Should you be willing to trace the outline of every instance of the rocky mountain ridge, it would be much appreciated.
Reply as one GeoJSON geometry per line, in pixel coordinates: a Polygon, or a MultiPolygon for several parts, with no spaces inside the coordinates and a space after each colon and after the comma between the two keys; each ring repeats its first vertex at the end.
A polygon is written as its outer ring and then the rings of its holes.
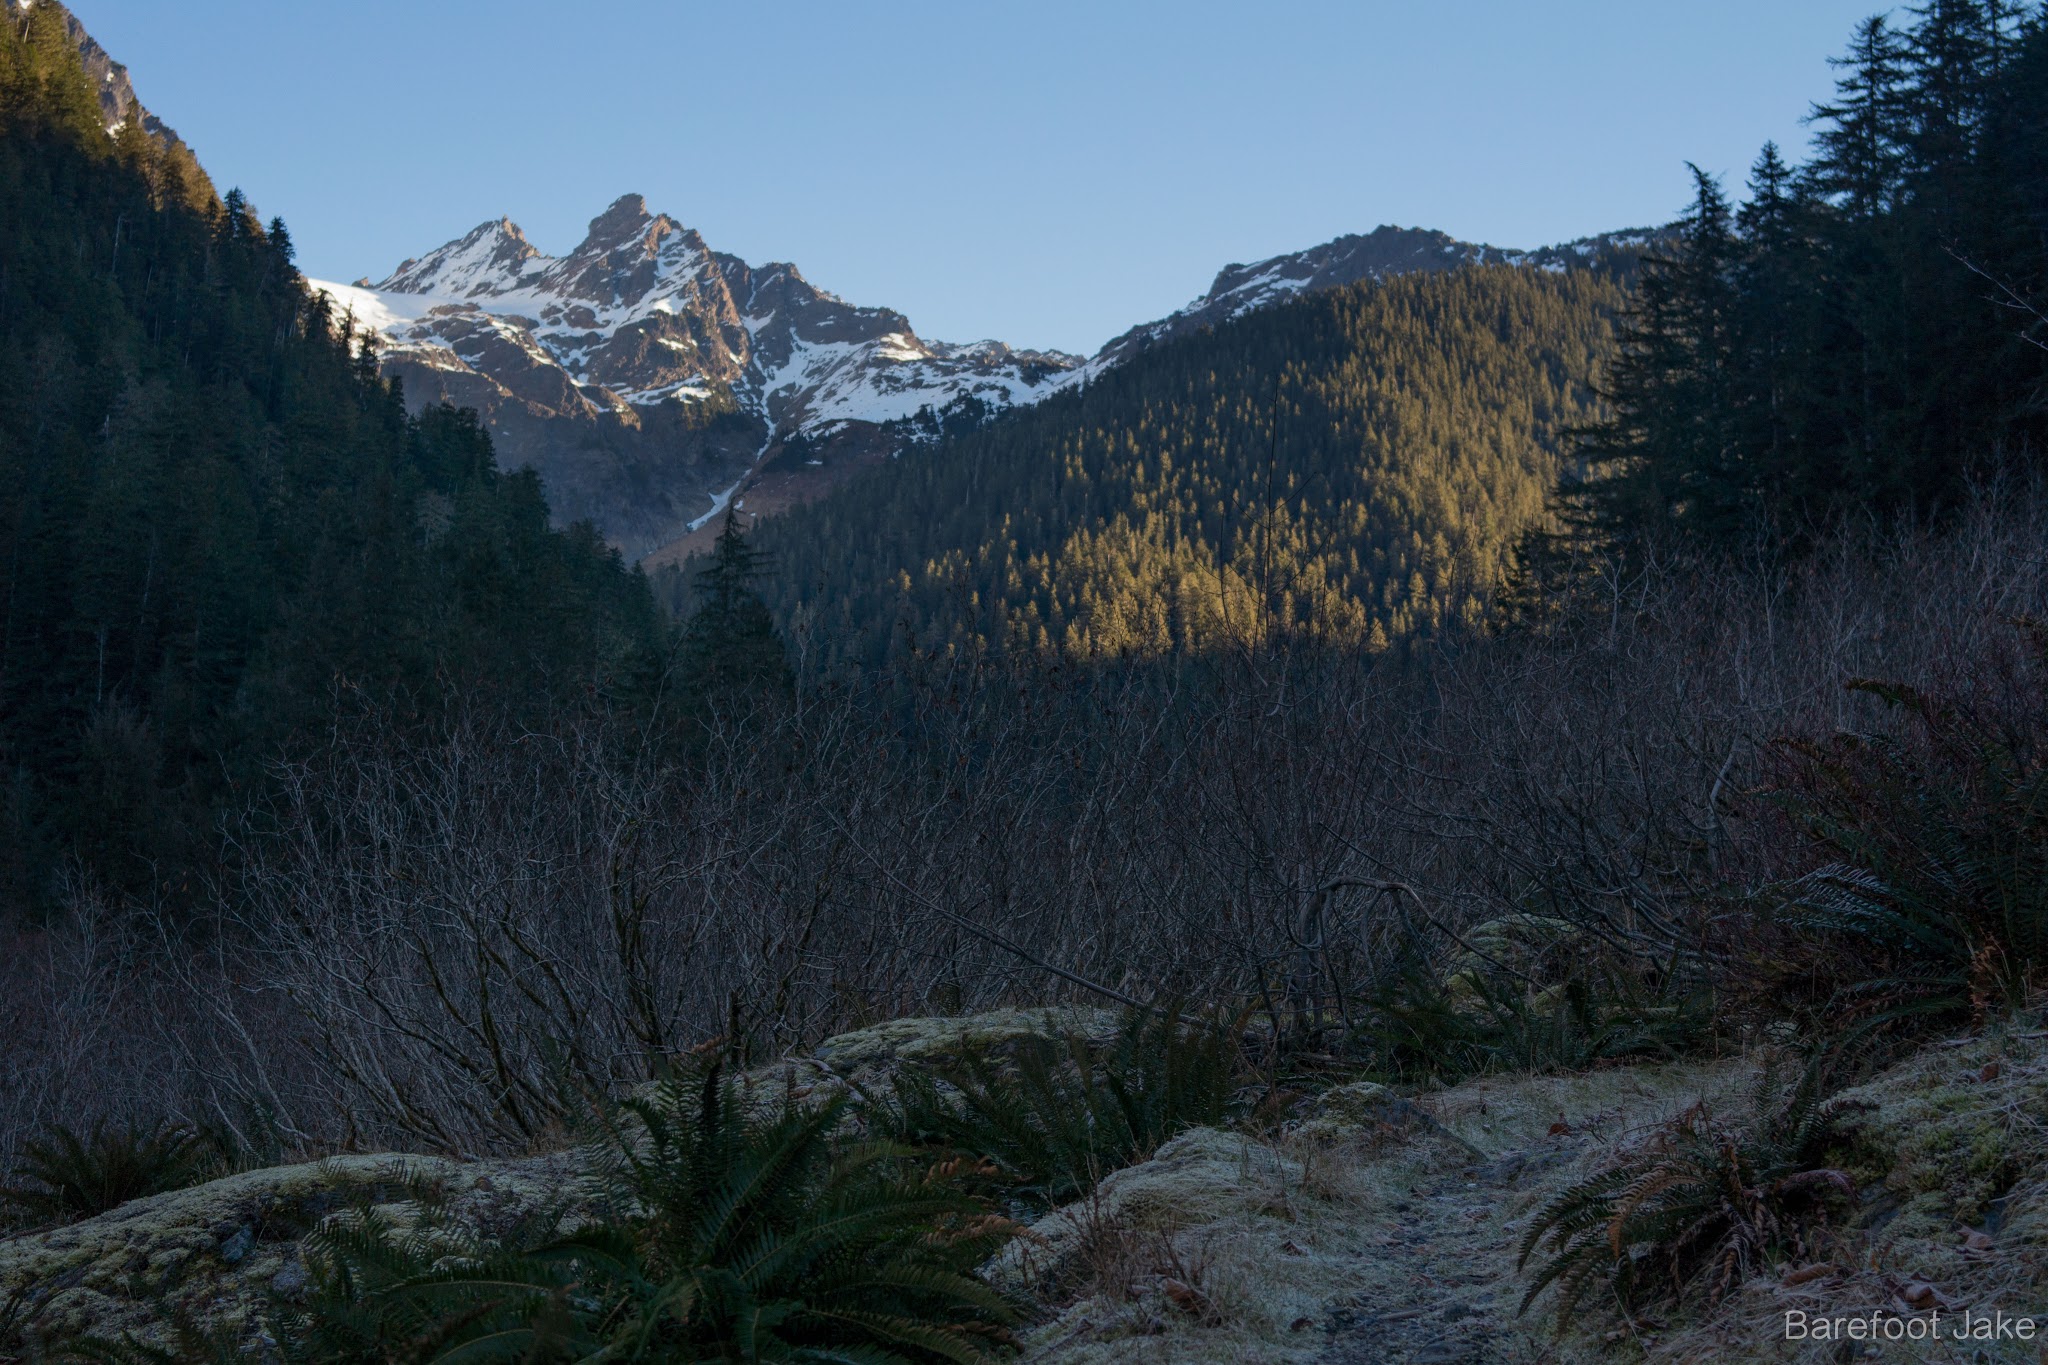
{"type": "Polygon", "coordinates": [[[19,22],[39,5],[56,10],[63,16],[68,34],[78,49],[87,75],[94,83],[108,131],[112,133],[131,120],[139,122],[145,133],[167,145],[183,145],[177,133],[144,106],[136,94],[127,67],[113,59],[68,9],[52,0],[5,0],[8,19],[19,22]]]}
{"type": "Polygon", "coordinates": [[[387,371],[403,377],[415,402],[444,401],[478,408],[495,432],[505,463],[536,466],[561,519],[591,518],[633,555],[674,559],[706,538],[711,518],[744,492],[756,492],[754,514],[808,500],[909,437],[888,425],[974,405],[980,414],[1032,403],[1089,380],[1147,347],[1311,292],[1401,274],[1494,263],[1557,271],[1598,265],[1648,242],[1648,232],[1609,234],[1530,252],[1462,242],[1442,232],[1386,226],[1252,264],[1225,266],[1206,292],[1169,316],[1132,328],[1086,359],[1054,351],[1016,350],[996,340],[963,345],[924,341],[898,311],[854,305],[813,285],[787,262],[759,266],[710,248],[699,233],[627,194],[594,219],[584,241],[567,256],[547,256],[509,218],[490,221],[374,282],[311,282],[347,321],[378,336],[387,371]],[[764,469],[769,454],[794,440],[805,458],[764,469]]]}
{"type": "Polygon", "coordinates": [[[1660,234],[1643,229],[1601,234],[1558,245],[1525,251],[1464,242],[1441,231],[1383,225],[1366,234],[1348,234],[1304,250],[1283,254],[1249,265],[1233,263],[1222,268],[1207,291],[1167,317],[1133,327],[1105,344],[1075,376],[1082,381],[1151,345],[1224,323],[1256,310],[1281,304],[1304,294],[1397,275],[1447,270],[1469,265],[1508,265],[1556,271],[1607,264],[1618,254],[1641,250],[1660,234]]]}
{"type": "Polygon", "coordinates": [[[585,240],[566,258],[545,256],[508,219],[489,222],[421,259],[409,260],[382,283],[351,286],[413,323],[388,333],[397,346],[429,347],[477,313],[523,330],[564,373],[601,403],[647,406],[671,399],[700,401],[719,385],[728,387],[743,409],[757,412],[779,432],[818,435],[848,421],[885,422],[971,394],[1002,402],[1018,401],[1080,359],[1055,352],[1016,351],[994,340],[962,345],[923,342],[900,312],[853,305],[812,285],[789,263],[753,267],[740,258],[710,249],[700,234],[665,215],[651,214],[642,196],[627,194],[593,220],[585,240]]]}
{"type": "Polygon", "coordinates": [[[1019,351],[994,340],[965,345],[926,342],[892,309],[855,306],[810,284],[792,264],[757,266],[710,248],[699,233],[627,194],[594,219],[583,242],[565,257],[545,255],[509,219],[490,221],[374,283],[309,282],[332,299],[337,315],[379,336],[387,370],[403,377],[416,401],[444,400],[480,409],[512,462],[536,465],[565,519],[590,516],[632,551],[641,552],[709,518],[769,447],[794,436],[839,454],[867,451],[879,426],[971,398],[998,408],[1036,400],[1081,361],[1058,352],[1019,351]]]}

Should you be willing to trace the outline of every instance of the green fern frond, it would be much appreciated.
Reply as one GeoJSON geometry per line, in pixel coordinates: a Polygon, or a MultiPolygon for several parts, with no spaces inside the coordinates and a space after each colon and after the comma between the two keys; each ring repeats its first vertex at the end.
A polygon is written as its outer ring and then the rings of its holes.
{"type": "Polygon", "coordinates": [[[1724,1125],[1701,1103],[1674,1117],[1646,1142],[1587,1179],[1565,1190],[1536,1212],[1519,1245],[1518,1268],[1543,1255],[1520,1305],[1524,1312],[1548,1289],[1557,1289],[1556,1315],[1561,1330],[1588,1291],[1603,1284],[1628,1311],[1655,1298],[1699,1295],[1712,1305],[1793,1242],[1826,1223],[1830,1206],[1854,1201],[1857,1192],[1846,1174],[1817,1165],[1841,1107],[1824,1100],[1823,1072],[1817,1060],[1788,1088],[1775,1064],[1765,1068],[1752,1092],[1749,1119],[1738,1127],[1724,1125]]]}
{"type": "Polygon", "coordinates": [[[1127,1011],[1115,1039],[1099,1051],[1084,1037],[1021,1040],[1004,1060],[972,1055],[930,1073],[908,1068],[898,1076],[895,1094],[880,1122],[895,1139],[912,1147],[957,1152],[993,1165],[1006,1197],[1031,1208],[1051,1207],[1086,1193],[1104,1174],[1140,1159],[1181,1130],[1224,1121],[1235,1101],[1243,1063],[1237,1029],[1221,1018],[1189,1025],[1178,1007],[1127,1011]]]}
{"type": "Polygon", "coordinates": [[[132,1200],[188,1186],[205,1178],[213,1152],[194,1130],[169,1124],[141,1127],[131,1124],[116,1126],[98,1122],[83,1133],[61,1124],[25,1144],[10,1183],[0,1187],[0,1208],[12,1208],[17,1218],[36,1223],[64,1222],[103,1213],[132,1200]]]}

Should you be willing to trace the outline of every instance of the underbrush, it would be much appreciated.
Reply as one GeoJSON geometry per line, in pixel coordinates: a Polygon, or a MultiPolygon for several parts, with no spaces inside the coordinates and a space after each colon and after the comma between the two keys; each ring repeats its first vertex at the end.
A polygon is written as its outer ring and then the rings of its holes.
{"type": "Polygon", "coordinates": [[[1567,926],[1544,927],[1567,960],[1544,978],[1485,950],[1465,953],[1466,961],[1446,975],[1419,952],[1408,952],[1371,994],[1361,1022],[1347,1040],[1347,1055],[1371,1075],[1390,1081],[1448,1083],[1492,1072],[1571,1071],[1620,1060],[1676,1057],[1708,1044],[1716,1027],[1712,996],[1695,969],[1686,974],[1622,963],[1615,955],[1595,952],[1567,926]]]}
{"type": "Polygon", "coordinates": [[[1981,674],[1946,692],[1857,679],[1849,687],[1882,701],[1895,727],[1837,734],[1820,741],[1782,740],[1778,776],[1770,795],[1823,862],[1764,891],[1792,942],[1769,976],[1773,990],[1810,1003],[1818,1012],[1874,1029],[1972,1024],[2021,1009],[2048,988],[2048,627],[2020,620],[2026,654],[2007,680],[1981,674]]]}
{"type": "Polygon", "coordinates": [[[325,1221],[302,1244],[310,1284],[300,1297],[278,1300],[263,1322],[205,1329],[185,1318],[169,1323],[166,1345],[98,1340],[70,1344],[69,1356],[132,1365],[207,1365],[236,1358],[260,1334],[286,1362],[563,1362],[580,1360],[855,1361],[897,1365],[983,1361],[1007,1349],[1016,1309],[976,1274],[1016,1227],[965,1190],[961,1162],[927,1162],[895,1144],[841,1140],[846,1100],[808,1107],[788,1097],[766,1105],[714,1066],[699,1067],[623,1104],[588,1150],[591,1188],[578,1192],[580,1209],[536,1209],[508,1233],[487,1237],[449,1216],[432,1187],[414,1182],[402,1211],[367,1203],[325,1221]]]}
{"type": "MultiPolygon", "coordinates": [[[[1922,1048],[1933,1029],[1998,1028],[2048,991],[2048,663],[2041,628],[1998,623],[2043,605],[2045,503],[1978,529],[1976,547],[1912,538],[1802,566],[1796,592],[1761,573],[1617,586],[1608,617],[1366,666],[1320,659],[1268,691],[1223,669],[1183,694],[1165,673],[1059,691],[1046,679],[958,673],[961,707],[913,706],[927,728],[900,741],[856,693],[821,698],[769,746],[734,741],[707,771],[645,778],[603,734],[517,744],[483,722],[431,752],[338,748],[251,863],[250,917],[279,987],[248,987],[241,960],[107,947],[119,964],[175,962],[194,1018],[237,1020],[232,1056],[195,1025],[164,1028],[165,1051],[122,1087],[48,1058],[124,1057],[86,1024],[140,1035],[97,986],[59,954],[0,964],[0,1023],[38,1042],[0,1060],[0,1144],[11,1164],[51,1116],[245,1113],[274,1094],[289,1151],[353,1144],[505,1155],[555,1142],[573,1102],[628,1090],[717,1025],[759,1055],[800,1056],[850,1021],[1047,1000],[1038,967],[1117,995],[1169,989],[1263,1006],[1261,1026],[1134,1010],[1113,1042],[1040,1038],[899,1072],[893,1096],[850,1123],[883,1143],[878,1170],[942,1170],[948,1196],[1020,1217],[1074,1201],[1192,1127],[1284,1125],[1319,1087],[1363,1077],[1427,1091],[1494,1073],[1569,1073],[1859,1030],[1879,1066],[1922,1048]],[[447,829],[376,863],[374,829],[447,829]],[[807,757],[773,772],[753,764],[766,751],[807,757]],[[225,1079],[220,1094],[177,1089],[193,1076],[225,1079]]],[[[1791,1177],[1831,1170],[1769,1104],[1748,1117],[1704,1108],[1573,1195],[1530,1262],[1554,1289],[1629,1279],[1624,1298],[1705,1307],[1762,1266],[1839,1230],[1839,1197],[1791,1177]],[[1703,1230],[1673,1212],[1712,1188],[1735,1210],[1703,1230]]],[[[64,1176],[23,1176],[44,1221],[77,1216],[185,1176],[126,1178],[95,1196],[89,1129],[64,1176]]],[[[2005,1198],[2037,1170],[2005,1143],[1993,1177],[1920,1193],[1928,1221],[2005,1198]]],[[[521,1246],[523,1313],[560,1288],[534,1270],[521,1246]]],[[[605,1310],[646,1316],[618,1280],[605,1310]]],[[[1951,1162],[1914,1158],[1953,1185],[1951,1162]]]]}
{"type": "Polygon", "coordinates": [[[1716,1116],[1704,1102],[1696,1103],[1590,1178],[1573,1185],[1536,1213],[1520,1245],[1520,1265],[1543,1258],[1522,1301],[1523,1311],[1555,1284],[1559,1327],[1569,1323],[1579,1302],[1595,1287],[1627,1316],[1660,1301],[1702,1299],[1709,1308],[1766,1265],[1788,1256],[1812,1257],[1826,1244],[1831,1223],[1856,1204],[1857,1188],[1848,1174],[1824,1164],[1824,1154],[1843,1110],[1822,1098],[1822,1070],[1813,1064],[1789,1087],[1776,1067],[1766,1067],[1752,1094],[1750,1114],[1733,1123],[1716,1116]]]}
{"type": "MultiPolygon", "coordinates": [[[[1739,908],[1747,955],[1725,968],[1753,1023],[1771,1032],[1795,1031],[1864,1067],[1913,1054],[1939,1029],[1998,1029],[2027,1016],[2048,989],[2048,630],[2019,620],[2020,653],[1990,659],[1944,690],[1854,679],[1847,686],[1884,706],[1875,724],[1818,738],[1781,737],[1762,799],[1791,840],[1778,856],[1801,870],[1722,897],[1739,908]]],[[[1713,1307],[1764,1265],[1787,1256],[1819,1257],[1857,1196],[1850,1173],[1822,1161],[1846,1114],[1814,1066],[1789,1090],[1768,1077],[1751,1116],[1734,1123],[1697,1106],[1543,1208],[1522,1242],[1523,1261],[1540,1260],[1523,1307],[1555,1285],[1560,1326],[1592,1288],[1627,1316],[1663,1299],[1713,1307]]],[[[1981,1216],[1993,1170],[2007,1184],[2026,1177],[2003,1156],[2011,1143],[1957,1133],[1947,1115],[1931,1111],[1916,1131],[1891,1135],[1863,1164],[1880,1179],[1892,1176],[1944,1226],[1981,1216]],[[1914,1163],[1942,1172],[1939,1189],[1912,1193],[1914,1163]]],[[[1974,1081],[1981,1090],[2001,1074],[1995,1060],[1974,1081]]]]}
{"type": "Polygon", "coordinates": [[[1243,1021],[1217,1017],[1189,1022],[1175,1006],[1126,1012],[1115,1040],[1101,1049],[1079,1034],[1018,1040],[1003,1057],[970,1054],[927,1070],[905,1069],[896,1078],[893,1097],[875,1120],[894,1140],[989,1163],[996,1188],[1020,1210],[1043,1211],[1084,1194],[1109,1172],[1144,1159],[1172,1136],[1191,1127],[1217,1125],[1233,1114],[1248,1074],[1240,1036],[1243,1021]]]}

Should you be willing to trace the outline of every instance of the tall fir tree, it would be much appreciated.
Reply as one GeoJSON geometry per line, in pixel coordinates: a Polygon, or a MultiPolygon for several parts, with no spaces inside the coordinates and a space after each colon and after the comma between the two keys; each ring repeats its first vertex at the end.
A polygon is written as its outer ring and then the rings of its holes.
{"type": "Polygon", "coordinates": [[[2040,78],[2048,41],[2040,7],[2022,18],[2006,0],[1929,0],[1899,32],[1877,18],[1857,28],[1834,99],[1813,111],[1821,125],[1813,163],[1795,172],[1767,147],[1731,230],[1703,176],[1676,255],[1651,263],[1609,389],[1613,415],[1589,433],[1584,449],[1595,470],[1569,496],[1619,546],[1655,533],[1714,548],[1755,536],[1794,545],[1842,515],[1937,514],[1953,503],[1973,473],[2004,465],[2039,467],[2048,435],[2048,352],[2029,341],[2028,327],[2039,327],[2048,223],[2037,191],[2048,112],[2040,78]]]}
{"type": "Polygon", "coordinates": [[[1830,64],[1845,73],[1837,80],[1835,100],[1815,106],[1808,119],[1824,125],[1814,139],[1818,158],[1808,172],[1818,193],[1835,197],[1849,216],[1868,219],[1892,207],[1904,168],[1907,127],[1900,93],[1905,77],[1907,46],[1883,14],[1869,17],[1859,25],[1846,56],[1830,59],[1830,64]]]}
{"type": "Polygon", "coordinates": [[[724,705],[787,691],[792,681],[787,658],[770,612],[753,585],[771,568],[767,557],[750,545],[740,528],[736,511],[729,508],[707,564],[695,577],[697,603],[682,632],[679,662],[684,695],[700,704],[724,705]]]}
{"type": "Polygon", "coordinates": [[[1715,178],[1692,166],[1695,196],[1669,252],[1647,255],[1626,318],[1623,340],[1603,392],[1612,413],[1605,422],[1581,431],[1585,473],[1569,482],[1568,494],[1590,506],[1592,521],[1613,539],[1661,539],[1673,533],[1729,536],[1753,511],[1753,493],[1738,436],[1734,394],[1740,311],[1736,284],[1737,244],[1731,207],[1715,178]]]}

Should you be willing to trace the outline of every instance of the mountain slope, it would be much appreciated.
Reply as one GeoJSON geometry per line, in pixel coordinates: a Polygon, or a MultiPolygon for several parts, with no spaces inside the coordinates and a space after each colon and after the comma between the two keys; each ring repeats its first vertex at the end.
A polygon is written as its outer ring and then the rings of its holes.
{"type": "Polygon", "coordinates": [[[1326,289],[1140,350],[1085,385],[964,435],[910,450],[882,470],[811,506],[759,525],[756,543],[780,564],[770,595],[785,621],[805,612],[819,640],[844,639],[852,655],[874,662],[913,642],[920,649],[992,647],[1081,659],[1248,646],[1301,638],[1366,649],[1482,613],[1520,533],[1541,515],[1561,462],[1561,432],[1591,413],[1587,383],[1608,348],[1623,293],[1612,269],[1553,271],[1478,265],[1326,289]]]}
{"type": "Polygon", "coordinates": [[[1233,264],[1223,268],[1205,293],[1167,317],[1135,327],[1106,343],[1081,373],[1086,379],[1154,344],[1185,335],[1306,294],[1368,280],[1383,280],[1398,275],[1449,270],[1468,265],[1515,265],[1556,272],[1590,265],[1623,266],[1629,253],[1660,235],[1650,229],[1611,233],[1529,251],[1463,242],[1439,231],[1382,225],[1366,235],[1350,234],[1316,246],[1249,265],[1233,264]]]}
{"type": "Polygon", "coordinates": [[[1617,249],[1645,239],[1625,234],[1526,253],[1461,242],[1440,232],[1384,227],[1250,265],[1226,266],[1206,293],[1168,317],[1132,328],[1087,360],[1056,352],[1018,351],[993,340],[962,346],[921,340],[900,312],[852,305],[812,285],[788,263],[757,267],[709,247],[700,235],[628,194],[593,221],[584,241],[565,257],[544,255],[510,220],[494,220],[371,283],[313,283],[333,297],[337,311],[382,339],[387,371],[403,377],[414,402],[445,401],[479,408],[509,465],[532,465],[542,474],[559,520],[591,519],[631,553],[671,562],[700,547],[710,530],[688,537],[735,497],[751,494],[754,513],[803,504],[903,445],[910,434],[887,426],[928,412],[980,414],[1036,403],[1105,373],[1149,347],[1300,296],[1357,282],[1476,264],[1510,264],[1555,271],[1618,259],[1617,249]],[[771,463],[791,440],[793,459],[771,463]]]}
{"type": "Polygon", "coordinates": [[[66,15],[40,4],[0,32],[0,390],[0,852],[0,926],[18,906],[45,906],[74,862],[90,884],[145,895],[168,910],[196,899],[220,869],[222,816],[267,789],[277,760],[305,753],[351,708],[387,708],[395,729],[451,696],[538,705],[645,678],[660,655],[662,624],[643,583],[590,538],[552,533],[535,480],[495,470],[489,444],[466,414],[438,411],[409,420],[395,396],[316,322],[286,235],[257,223],[239,196],[195,204],[165,178],[165,148],[132,123],[110,138],[66,15]]]}
{"type": "Polygon", "coordinates": [[[55,0],[5,0],[5,16],[19,41],[27,41],[34,17],[52,26],[52,34],[73,50],[105,131],[116,142],[130,142],[130,160],[137,160],[136,147],[148,146],[151,179],[172,196],[194,206],[211,206],[218,202],[213,186],[191,151],[178,134],[140,102],[126,66],[114,60],[65,6],[55,0]]]}
{"type": "Polygon", "coordinates": [[[864,453],[876,426],[972,397],[999,407],[1031,399],[1079,361],[1067,355],[1014,350],[996,341],[964,346],[924,342],[899,312],[851,305],[811,285],[791,264],[757,266],[709,248],[702,236],[628,194],[591,222],[586,239],[566,257],[544,255],[507,219],[487,223],[373,284],[316,283],[342,314],[382,336],[387,370],[403,376],[415,401],[444,399],[479,408],[497,435],[508,463],[530,463],[540,471],[563,519],[590,518],[639,554],[708,515],[768,447],[795,434],[838,453],[864,453]]]}

